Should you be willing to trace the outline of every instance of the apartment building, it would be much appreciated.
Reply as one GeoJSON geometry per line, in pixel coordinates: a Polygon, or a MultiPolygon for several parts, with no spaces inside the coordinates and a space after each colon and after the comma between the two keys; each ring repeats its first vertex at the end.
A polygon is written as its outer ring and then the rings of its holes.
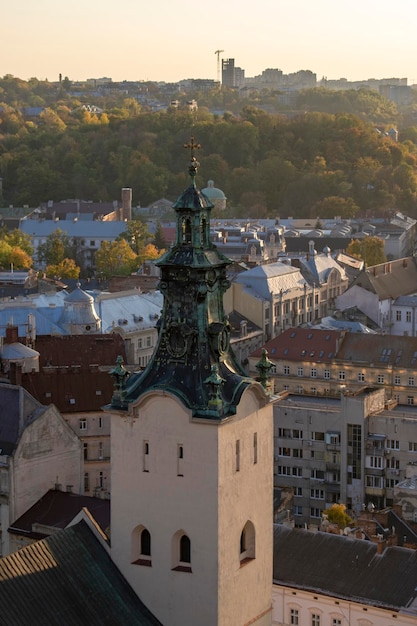
{"type": "Polygon", "coordinates": [[[394,503],[394,489],[406,476],[407,469],[417,461],[417,415],[415,409],[387,404],[384,390],[368,388],[354,392],[348,389],[343,391],[339,398],[329,399],[309,398],[302,396],[284,395],[274,404],[274,479],[276,487],[292,488],[294,496],[293,520],[297,526],[308,525],[320,525],[324,510],[334,503],[344,503],[353,517],[359,517],[364,504],[372,503],[378,510],[394,503]]]}
{"type": "MultiPolygon", "coordinates": [[[[287,391],[298,394],[337,397],[344,388],[359,390],[371,385],[385,389],[387,399],[402,405],[417,405],[417,338],[400,336],[356,333],[339,330],[329,330],[310,328],[291,328],[264,345],[270,359],[274,364],[272,374],[275,392],[287,391]]],[[[256,364],[262,353],[262,347],[249,356],[249,370],[252,375],[256,375],[256,364]]]]}

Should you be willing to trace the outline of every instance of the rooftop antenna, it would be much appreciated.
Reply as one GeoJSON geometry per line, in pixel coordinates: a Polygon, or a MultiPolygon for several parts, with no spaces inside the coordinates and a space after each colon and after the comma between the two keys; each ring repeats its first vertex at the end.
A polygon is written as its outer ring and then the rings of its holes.
{"type": "Polygon", "coordinates": [[[217,81],[220,85],[220,54],[225,51],[219,49],[215,51],[215,53],[217,56],[217,81]]]}

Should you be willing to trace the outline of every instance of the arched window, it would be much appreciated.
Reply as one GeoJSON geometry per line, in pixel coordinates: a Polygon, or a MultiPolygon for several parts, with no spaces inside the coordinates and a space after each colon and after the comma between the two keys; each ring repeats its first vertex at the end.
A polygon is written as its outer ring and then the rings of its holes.
{"type": "Polygon", "coordinates": [[[191,572],[191,542],[188,536],[183,530],[179,530],[173,537],[172,542],[172,568],[174,571],[191,572]]]}
{"type": "Polygon", "coordinates": [[[148,529],[142,525],[138,525],[132,532],[131,545],[131,564],[148,566],[148,567],[152,565],[151,556],[151,535],[148,529]]]}
{"type": "Polygon", "coordinates": [[[247,521],[241,533],[240,538],[240,560],[241,566],[251,560],[255,558],[255,529],[253,524],[251,521],[247,521]]]}
{"type": "Polygon", "coordinates": [[[180,559],[179,557],[180,562],[185,563],[190,563],[191,561],[191,546],[189,538],[185,535],[182,535],[181,539],[180,540],[180,559]]]}
{"type": "Polygon", "coordinates": [[[151,556],[151,537],[149,531],[145,528],[144,528],[141,533],[140,538],[140,547],[141,555],[146,556],[151,556]]]}

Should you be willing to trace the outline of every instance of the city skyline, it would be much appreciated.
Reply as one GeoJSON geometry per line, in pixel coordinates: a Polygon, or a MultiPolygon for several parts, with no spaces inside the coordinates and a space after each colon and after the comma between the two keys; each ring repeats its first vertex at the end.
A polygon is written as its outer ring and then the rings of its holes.
{"type": "Polygon", "coordinates": [[[312,3],[307,0],[295,0],[284,5],[273,0],[265,0],[258,13],[215,0],[203,10],[196,3],[186,0],[179,5],[164,0],[141,7],[135,0],[127,0],[119,10],[108,0],[104,0],[94,8],[77,0],[68,5],[45,0],[34,4],[28,0],[7,6],[3,13],[3,49],[0,64],[0,76],[9,74],[24,80],[34,77],[56,82],[61,74],[74,81],[107,76],[115,81],[134,80],[175,82],[188,78],[217,78],[217,50],[222,50],[219,58],[234,58],[247,77],[259,75],[266,68],[279,68],[286,74],[302,70],[312,70],[320,81],[324,75],[329,79],[345,78],[354,81],[372,78],[407,77],[409,85],[417,81],[415,62],[417,47],[413,30],[417,12],[417,5],[411,0],[398,0],[392,13],[392,4],[385,0],[351,0],[349,7],[327,0],[312,3]]]}

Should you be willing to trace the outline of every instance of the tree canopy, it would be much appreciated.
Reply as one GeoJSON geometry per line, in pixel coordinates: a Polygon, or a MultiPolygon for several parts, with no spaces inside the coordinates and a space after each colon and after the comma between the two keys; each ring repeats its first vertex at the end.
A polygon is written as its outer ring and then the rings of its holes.
{"type": "MultiPolygon", "coordinates": [[[[260,95],[245,100],[233,89],[188,95],[200,98],[198,111],[165,109],[154,112],[124,92],[100,95],[82,86],[76,96],[70,93],[70,80],[65,80],[58,86],[34,80],[28,82],[6,75],[0,81],[0,175],[3,179],[3,201],[6,206],[37,205],[50,199],[59,200],[70,198],[110,201],[120,196],[120,188],[132,187],[135,200],[143,206],[164,197],[173,201],[187,184],[187,155],[179,148],[194,134],[202,146],[198,158],[201,164],[196,182],[202,189],[211,178],[223,189],[228,200],[227,215],[247,215],[254,211],[261,217],[285,214],[293,216],[383,214],[394,208],[417,218],[417,128],[414,123],[417,98],[403,111],[376,92],[367,89],[335,91],[321,87],[300,92],[291,112],[279,105],[278,94],[269,93],[267,99],[271,112],[265,113],[260,95]],[[43,109],[39,115],[28,115],[27,108],[36,104],[43,109]],[[210,108],[223,108],[224,114],[210,113],[210,108]],[[398,128],[398,140],[389,130],[398,128]]],[[[167,98],[167,93],[158,93],[156,85],[148,83],[142,87],[149,95],[167,98]]]]}
{"type": "Polygon", "coordinates": [[[369,236],[361,239],[356,239],[350,242],[346,249],[346,253],[364,261],[367,267],[384,263],[387,259],[384,250],[384,242],[381,238],[374,236],[369,236]]]}

